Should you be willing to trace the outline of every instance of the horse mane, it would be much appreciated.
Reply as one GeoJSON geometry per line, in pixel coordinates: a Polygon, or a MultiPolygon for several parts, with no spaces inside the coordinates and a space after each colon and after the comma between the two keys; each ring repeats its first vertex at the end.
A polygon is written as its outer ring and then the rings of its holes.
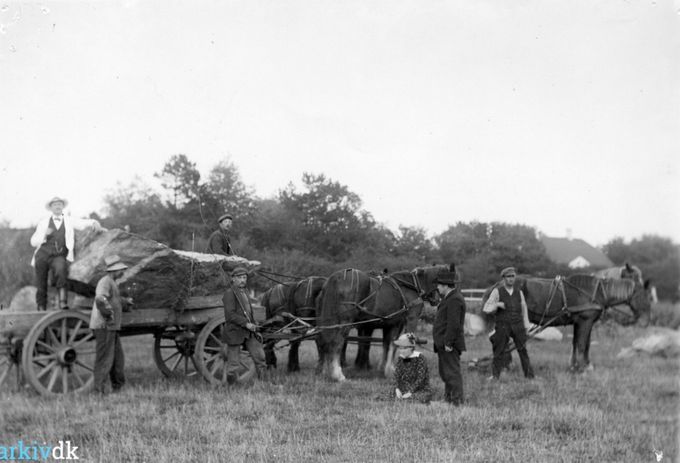
{"type": "Polygon", "coordinates": [[[635,290],[636,283],[632,280],[628,279],[620,279],[606,278],[602,280],[609,301],[625,301],[629,299],[635,290]]]}

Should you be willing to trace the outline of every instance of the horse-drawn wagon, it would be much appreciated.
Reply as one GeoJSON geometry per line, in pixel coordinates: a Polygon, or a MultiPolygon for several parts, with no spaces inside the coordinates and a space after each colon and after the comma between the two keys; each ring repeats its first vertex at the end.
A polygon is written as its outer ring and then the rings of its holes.
{"type": "MultiPolygon", "coordinates": [[[[200,374],[213,383],[222,382],[223,368],[219,368],[224,361],[221,354],[221,331],[224,320],[222,296],[227,280],[227,271],[237,265],[253,268],[260,263],[233,256],[218,256],[172,250],[159,243],[118,230],[100,232],[85,232],[78,238],[77,258],[69,270],[70,289],[78,294],[70,300],[70,310],[44,310],[0,311],[0,387],[11,386],[13,375],[19,385],[23,379],[40,394],[47,395],[88,391],[94,380],[95,339],[89,325],[94,287],[104,271],[103,256],[117,254],[129,266],[119,284],[123,292],[134,299],[134,308],[122,315],[121,336],[150,334],[154,336],[153,358],[160,371],[167,377],[179,377],[200,374]]],[[[253,374],[249,362],[244,362],[243,377],[253,374]]]]}

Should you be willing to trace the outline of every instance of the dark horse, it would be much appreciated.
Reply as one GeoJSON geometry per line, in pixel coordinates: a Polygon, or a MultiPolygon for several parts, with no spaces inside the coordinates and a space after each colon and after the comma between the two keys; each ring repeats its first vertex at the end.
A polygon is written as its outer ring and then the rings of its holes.
{"type": "MultiPolygon", "coordinates": [[[[320,360],[323,373],[338,381],[345,380],[340,363],[344,341],[351,328],[355,327],[361,338],[370,336],[374,329],[381,328],[383,332],[383,358],[381,362],[381,370],[385,367],[391,343],[405,327],[407,331],[415,331],[418,319],[423,309],[423,299],[432,297],[436,289],[436,275],[447,266],[431,266],[373,278],[364,272],[354,269],[346,269],[335,272],[328,279],[320,297],[318,312],[318,324],[320,328],[319,344],[321,356],[320,360]]],[[[368,351],[370,344],[361,343],[357,356],[357,367],[365,367],[368,363],[368,351]]]]}
{"type": "MultiPolygon", "coordinates": [[[[590,275],[576,274],[565,278],[547,279],[527,277],[518,277],[515,285],[523,291],[527,302],[529,320],[541,327],[574,325],[574,330],[571,363],[571,368],[575,371],[581,371],[590,365],[589,352],[591,334],[594,323],[599,319],[605,309],[624,302],[630,306],[636,319],[649,313],[650,301],[645,286],[630,279],[603,279],[590,275]]],[[[486,293],[483,299],[484,303],[491,291],[491,287],[486,293]]]]}
{"type": "MultiPolygon", "coordinates": [[[[316,300],[326,280],[326,277],[312,276],[290,284],[277,284],[264,293],[261,304],[265,307],[266,315],[266,327],[270,330],[283,327],[294,320],[284,314],[289,314],[302,320],[311,325],[315,324],[316,312],[316,300]]],[[[290,344],[287,372],[300,371],[299,360],[299,352],[300,340],[292,340],[290,344]]],[[[276,367],[277,359],[274,350],[275,340],[266,343],[264,348],[267,366],[276,367]]],[[[290,329],[300,328],[299,323],[290,329]]]]}

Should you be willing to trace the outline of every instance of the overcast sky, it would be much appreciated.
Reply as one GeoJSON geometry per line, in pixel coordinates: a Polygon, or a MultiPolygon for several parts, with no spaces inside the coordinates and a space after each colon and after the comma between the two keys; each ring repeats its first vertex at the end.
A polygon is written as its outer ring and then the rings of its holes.
{"type": "Polygon", "coordinates": [[[136,174],[150,183],[171,155],[184,152],[204,174],[228,156],[260,197],[273,196],[291,180],[299,184],[303,172],[324,173],[358,193],[375,219],[395,230],[400,224],[425,227],[432,235],[459,221],[500,221],[530,225],[551,236],[565,236],[568,227],[575,236],[598,246],[619,235],[629,240],[650,233],[680,240],[680,3],[671,1],[422,0],[264,1],[51,1],[31,3],[0,0],[0,216],[16,227],[32,226],[45,213],[44,202],[55,194],[67,196],[74,216],[101,210],[103,196],[119,182],[127,185],[136,174]]]}

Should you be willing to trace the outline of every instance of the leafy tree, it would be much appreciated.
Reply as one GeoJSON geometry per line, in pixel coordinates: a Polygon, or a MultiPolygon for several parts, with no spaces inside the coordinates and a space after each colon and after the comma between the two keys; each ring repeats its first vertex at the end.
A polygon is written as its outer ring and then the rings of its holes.
{"type": "Polygon", "coordinates": [[[497,280],[499,271],[506,266],[515,266],[519,272],[536,275],[544,275],[551,265],[544,246],[537,237],[535,229],[524,225],[495,222],[487,223],[474,221],[470,223],[459,222],[434,238],[439,250],[440,256],[444,262],[454,262],[461,269],[461,273],[468,284],[483,287],[497,280]]]}
{"type": "Polygon", "coordinates": [[[172,192],[172,196],[173,200],[171,204],[176,208],[180,208],[190,200],[197,198],[199,191],[200,174],[197,169],[195,163],[191,162],[185,154],[178,154],[171,157],[169,161],[165,164],[162,170],[153,175],[161,180],[161,185],[172,192]]]}
{"type": "Polygon", "coordinates": [[[337,262],[347,259],[356,245],[366,239],[367,233],[375,224],[370,214],[361,209],[362,202],[359,196],[349,190],[346,186],[327,178],[323,174],[317,175],[303,173],[304,191],[300,192],[291,184],[279,193],[279,200],[291,218],[302,225],[300,243],[304,251],[331,259],[337,262]]]}
{"type": "Polygon", "coordinates": [[[221,214],[228,212],[234,215],[233,234],[237,235],[241,232],[250,228],[253,224],[255,209],[255,195],[252,189],[244,184],[237,167],[228,159],[223,159],[209,173],[207,182],[201,186],[200,191],[202,211],[202,219],[214,223],[221,214]]]}
{"type": "Polygon", "coordinates": [[[417,261],[422,265],[425,263],[431,263],[435,256],[433,243],[428,237],[424,228],[420,227],[411,227],[400,225],[398,234],[393,237],[394,243],[394,253],[399,256],[407,256],[417,261]]]}
{"type": "Polygon", "coordinates": [[[140,234],[159,241],[165,241],[160,225],[168,214],[168,210],[161,200],[158,194],[139,177],[135,177],[128,185],[124,185],[119,182],[115,188],[104,196],[104,210],[106,217],[101,220],[104,226],[110,228],[129,228],[132,232],[140,234]]]}

